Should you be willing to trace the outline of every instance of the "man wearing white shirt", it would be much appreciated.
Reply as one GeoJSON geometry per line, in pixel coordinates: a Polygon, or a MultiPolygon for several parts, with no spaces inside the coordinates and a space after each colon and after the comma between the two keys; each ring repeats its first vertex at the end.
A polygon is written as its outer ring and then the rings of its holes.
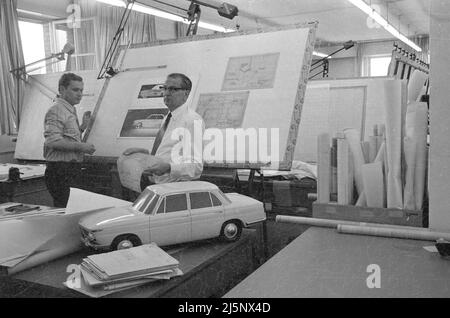
{"type": "Polygon", "coordinates": [[[143,173],[143,182],[141,182],[142,189],[149,184],[156,183],[162,183],[194,180],[200,178],[203,169],[202,152],[202,144],[203,134],[205,127],[202,117],[194,111],[188,108],[186,102],[192,88],[192,84],[189,78],[183,74],[178,73],[174,73],[167,76],[164,88],[164,103],[169,108],[169,112],[164,120],[159,132],[155,139],[153,147],[151,151],[143,148],[129,148],[122,154],[129,155],[136,153],[150,154],[152,160],[149,160],[151,163],[143,173]]]}

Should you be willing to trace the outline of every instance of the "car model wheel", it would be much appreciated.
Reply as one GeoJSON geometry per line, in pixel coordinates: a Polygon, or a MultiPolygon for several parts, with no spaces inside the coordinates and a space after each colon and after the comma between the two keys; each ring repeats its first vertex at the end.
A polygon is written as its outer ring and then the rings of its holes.
{"type": "Polygon", "coordinates": [[[232,242],[236,241],[240,238],[242,231],[242,226],[239,220],[232,220],[223,224],[220,237],[224,240],[228,242],[232,242]]]}
{"type": "Polygon", "coordinates": [[[116,250],[125,249],[138,246],[142,244],[140,240],[137,236],[133,235],[123,235],[116,237],[113,241],[111,245],[111,250],[116,250]]]}

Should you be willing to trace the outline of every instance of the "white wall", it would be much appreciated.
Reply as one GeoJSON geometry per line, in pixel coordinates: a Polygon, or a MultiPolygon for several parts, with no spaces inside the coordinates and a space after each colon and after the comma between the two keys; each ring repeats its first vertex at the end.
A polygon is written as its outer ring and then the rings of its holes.
{"type": "Polygon", "coordinates": [[[337,79],[357,77],[360,75],[356,71],[356,65],[357,61],[356,57],[351,57],[347,58],[343,58],[331,59],[329,65],[329,78],[332,79],[332,78],[337,79]]]}
{"type": "Polygon", "coordinates": [[[430,17],[431,21],[430,43],[431,59],[431,93],[430,116],[431,147],[430,156],[429,186],[430,206],[430,227],[442,230],[450,230],[450,120],[450,92],[449,88],[450,76],[450,1],[446,0],[431,0],[431,13],[430,17]]]}
{"type": "Polygon", "coordinates": [[[394,41],[387,41],[385,42],[381,42],[365,43],[361,44],[361,55],[363,56],[372,55],[391,54],[393,50],[394,46],[394,41]]]}
{"type": "MultiPolygon", "coordinates": [[[[359,43],[361,59],[357,59],[357,53],[356,46],[348,50],[337,53],[329,60],[329,79],[337,79],[359,77],[361,76],[362,60],[363,56],[388,54],[392,53],[394,41],[377,41],[379,42],[367,43],[359,43]]],[[[330,47],[319,47],[315,50],[325,54],[330,54],[342,47],[336,46],[332,46],[330,47]]],[[[319,75],[316,79],[320,78],[319,75]]]]}

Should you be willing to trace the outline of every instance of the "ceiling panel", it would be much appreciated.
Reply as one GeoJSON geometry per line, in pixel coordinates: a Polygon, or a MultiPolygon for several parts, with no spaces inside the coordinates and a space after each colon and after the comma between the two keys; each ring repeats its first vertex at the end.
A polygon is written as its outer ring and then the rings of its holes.
{"type": "MultiPolygon", "coordinates": [[[[202,20],[232,28],[238,27],[242,30],[315,21],[319,21],[318,37],[319,41],[335,43],[344,42],[348,40],[361,41],[367,41],[393,38],[383,28],[375,28],[373,23],[367,19],[366,15],[346,0],[225,0],[239,8],[239,15],[232,20],[219,16],[216,10],[202,6],[202,20]]],[[[371,0],[371,3],[380,5],[382,15],[388,17],[390,22],[403,33],[409,36],[427,34],[429,33],[429,12],[430,0],[371,0]]],[[[68,0],[18,0],[19,8],[38,11],[63,17],[67,15],[66,8],[72,2],[68,0]]],[[[189,7],[190,1],[184,0],[139,0],[139,2],[186,16],[185,10],[189,7]],[[185,9],[183,11],[174,7],[185,9]]],[[[223,1],[209,0],[201,0],[216,7],[220,5],[223,1]]]]}

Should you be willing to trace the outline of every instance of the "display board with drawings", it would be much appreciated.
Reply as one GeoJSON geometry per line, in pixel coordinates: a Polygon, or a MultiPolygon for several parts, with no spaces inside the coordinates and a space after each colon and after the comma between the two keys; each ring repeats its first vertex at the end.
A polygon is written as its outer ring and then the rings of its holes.
{"type": "MultiPolygon", "coordinates": [[[[58,82],[63,73],[52,73],[48,74],[30,75],[26,87],[24,95],[24,101],[20,118],[20,124],[15,152],[15,159],[32,160],[44,160],[43,156],[44,132],[44,120],[46,112],[52,105],[58,91],[58,82]]],[[[93,111],[97,101],[99,94],[104,82],[103,80],[97,80],[97,71],[79,71],[75,73],[83,78],[84,86],[83,97],[79,105],[76,106],[78,118],[81,124],[83,113],[86,111],[93,111]]]]}
{"type": "MultiPolygon", "coordinates": [[[[176,40],[160,41],[145,46],[141,45],[121,48],[116,57],[116,65],[124,70],[105,82],[104,95],[98,102],[94,113],[95,119],[88,132],[87,140],[97,147],[94,156],[107,157],[118,157],[126,148],[139,147],[151,149],[155,138],[153,133],[138,134],[139,127],[156,125],[157,116],[165,110],[153,89],[171,73],[183,73],[193,81],[193,87],[187,105],[204,117],[207,130],[221,133],[224,138],[212,152],[203,151],[205,165],[232,168],[256,168],[267,167],[289,171],[292,162],[311,59],[317,24],[312,23],[273,29],[189,37],[176,40]],[[244,148],[235,136],[227,138],[227,133],[232,128],[244,133],[244,148]],[[156,98],[139,98],[141,89],[150,90],[150,95],[156,98]],[[250,142],[246,138],[254,133],[257,139],[250,142]],[[148,116],[153,114],[154,123],[148,116]],[[140,115],[135,115],[140,110],[140,115]]],[[[209,144],[205,133],[204,144],[209,144]]]]}
{"type": "MultiPolygon", "coordinates": [[[[387,105],[404,108],[404,99],[392,100],[391,95],[388,88],[401,81],[388,77],[380,78],[357,78],[333,80],[322,80],[310,81],[307,87],[298,136],[298,140],[295,151],[294,160],[317,163],[317,135],[326,132],[335,137],[337,132],[341,132],[346,128],[356,128],[360,133],[361,141],[368,140],[373,133],[374,125],[385,124],[385,110],[387,105]]],[[[406,93],[404,85],[395,85],[403,91],[398,95],[404,97],[406,93]]]]}

